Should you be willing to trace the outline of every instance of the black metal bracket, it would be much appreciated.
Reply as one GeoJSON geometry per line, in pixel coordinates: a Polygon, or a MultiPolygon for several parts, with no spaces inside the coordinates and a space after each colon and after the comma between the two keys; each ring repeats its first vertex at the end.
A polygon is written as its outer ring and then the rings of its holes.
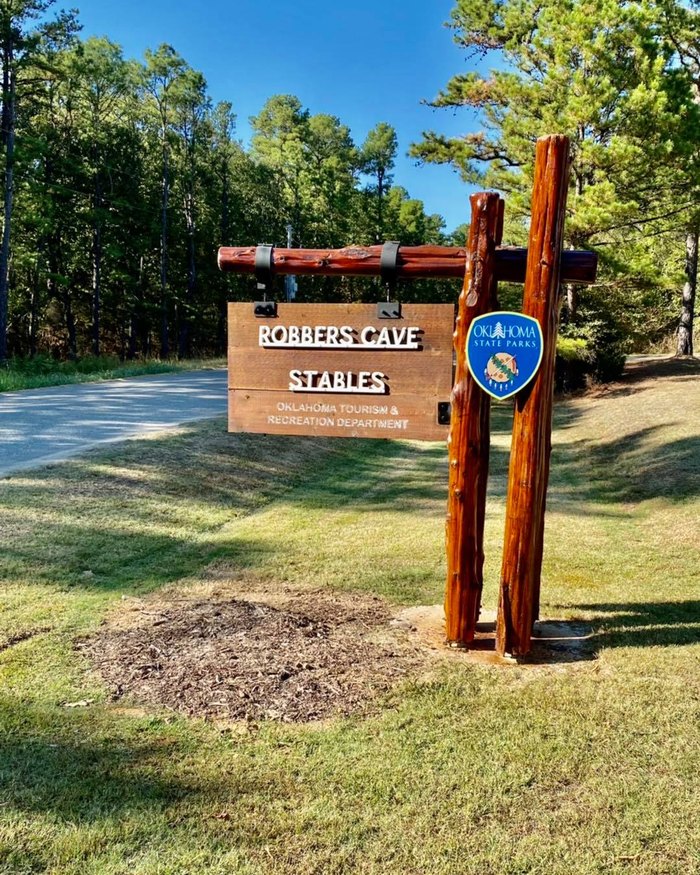
{"type": "Polygon", "coordinates": [[[259,318],[275,318],[277,315],[277,302],[271,301],[264,301],[260,302],[255,302],[253,306],[254,308],[254,315],[259,318]]]}
{"type": "Polygon", "coordinates": [[[398,257],[400,246],[399,241],[388,241],[383,244],[380,260],[380,276],[387,289],[387,302],[380,302],[377,306],[377,319],[396,319],[401,318],[401,304],[390,300],[391,294],[395,289],[398,277],[398,257]]]}
{"type": "Polygon", "coordinates": [[[451,421],[451,402],[438,402],[437,407],[437,423],[440,425],[449,425],[451,421]]]}
{"type": "Polygon", "coordinates": [[[271,285],[273,276],[273,254],[274,246],[267,244],[261,244],[256,247],[255,256],[255,266],[254,270],[259,290],[265,290],[271,285]]]}
{"type": "Polygon", "coordinates": [[[398,278],[398,259],[400,244],[398,241],[388,241],[383,244],[380,260],[380,275],[382,280],[390,289],[394,287],[398,278]]]}
{"type": "Polygon", "coordinates": [[[377,319],[400,319],[402,314],[401,311],[401,303],[393,301],[377,302],[377,319]]]}

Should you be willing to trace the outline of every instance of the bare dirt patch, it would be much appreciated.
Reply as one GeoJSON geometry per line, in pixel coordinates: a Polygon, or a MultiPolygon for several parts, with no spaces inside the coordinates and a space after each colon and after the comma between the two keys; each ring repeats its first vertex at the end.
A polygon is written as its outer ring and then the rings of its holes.
{"type": "Polygon", "coordinates": [[[222,582],[216,573],[193,591],[174,590],[140,599],[127,599],[96,637],[80,643],[111,690],[115,703],[165,706],[191,716],[230,721],[271,719],[287,722],[306,722],[367,711],[372,701],[405,679],[424,677],[440,663],[468,665],[557,668],[594,658],[582,626],[553,622],[538,624],[532,655],[525,661],[500,658],[495,652],[493,617],[486,612],[471,650],[450,650],[444,646],[444,614],[441,605],[395,609],[376,596],[276,586],[250,588],[245,579],[222,582]]]}
{"type": "Polygon", "coordinates": [[[532,650],[528,656],[519,658],[503,657],[496,652],[496,611],[482,610],[474,640],[468,649],[448,649],[445,645],[445,628],[444,611],[442,605],[427,606],[416,606],[402,609],[392,621],[392,625],[409,630],[423,646],[469,664],[500,666],[513,666],[543,669],[568,665],[589,661],[595,658],[590,628],[583,624],[562,620],[545,619],[536,623],[532,639],[532,650]]]}
{"type": "Polygon", "coordinates": [[[426,667],[426,650],[411,640],[410,631],[389,626],[391,611],[382,600],[368,596],[289,590],[281,592],[232,593],[228,592],[129,600],[129,610],[104,626],[99,636],[82,644],[117,699],[128,698],[170,708],[191,715],[233,720],[273,719],[290,722],[304,722],[362,711],[370,700],[426,667]]]}

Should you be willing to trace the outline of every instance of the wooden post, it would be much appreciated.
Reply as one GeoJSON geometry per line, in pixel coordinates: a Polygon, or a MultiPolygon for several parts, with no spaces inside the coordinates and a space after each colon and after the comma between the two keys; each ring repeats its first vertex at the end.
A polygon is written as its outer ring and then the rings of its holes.
{"type": "Polygon", "coordinates": [[[530,651],[533,623],[538,618],[545,508],[551,446],[554,363],[559,314],[559,292],[562,236],[569,176],[569,140],[564,135],[540,138],[537,144],[528,253],[522,313],[539,319],[543,334],[543,357],[539,372],[529,387],[516,396],[509,475],[504,545],[496,636],[497,651],[502,654],[525,655],[530,651]]]}
{"type": "Polygon", "coordinates": [[[469,372],[466,359],[466,339],[472,319],[497,308],[496,251],[503,225],[503,201],[495,194],[479,193],[470,198],[472,209],[465,280],[460,298],[454,341],[456,356],[455,384],[452,395],[451,425],[448,440],[449,464],[449,485],[446,530],[447,558],[447,577],[445,598],[446,636],[450,646],[465,647],[473,640],[480,610],[484,556],[483,545],[490,434],[490,398],[476,383],[469,372]]]}

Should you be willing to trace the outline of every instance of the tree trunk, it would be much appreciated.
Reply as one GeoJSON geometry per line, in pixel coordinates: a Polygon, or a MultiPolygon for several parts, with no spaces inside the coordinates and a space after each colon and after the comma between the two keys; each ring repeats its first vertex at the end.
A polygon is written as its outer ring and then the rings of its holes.
{"type": "Polygon", "coordinates": [[[5,143],[5,166],[3,224],[2,242],[0,248],[0,364],[7,359],[7,344],[10,246],[14,188],[15,117],[16,86],[13,68],[13,48],[11,44],[5,44],[2,56],[3,69],[2,100],[3,139],[5,143]]]}
{"type": "Polygon", "coordinates": [[[58,278],[62,276],[62,270],[63,266],[61,253],[62,245],[60,230],[54,230],[48,241],[47,248],[47,254],[49,273],[47,284],[48,300],[57,300],[61,302],[63,309],[68,349],[68,357],[72,360],[77,360],[77,332],[74,312],[72,306],[72,299],[69,287],[61,283],[58,278]]]}
{"type": "Polygon", "coordinates": [[[189,355],[191,340],[191,316],[196,288],[196,278],[195,213],[195,200],[193,192],[189,191],[185,198],[185,217],[188,242],[188,276],[185,303],[183,309],[181,326],[179,336],[178,354],[179,358],[185,358],[189,355]]]}
{"type": "Polygon", "coordinates": [[[127,353],[127,357],[130,361],[135,359],[137,352],[137,348],[140,332],[140,315],[143,277],[143,256],[139,259],[138,278],[138,290],[136,299],[132,303],[130,308],[129,319],[127,353]]]}
{"type": "MultiPolygon", "coordinates": [[[[222,190],[220,232],[221,245],[225,245],[230,238],[230,190],[228,166],[224,161],[222,176],[222,190]]],[[[227,346],[227,317],[228,295],[228,282],[224,277],[221,287],[218,303],[217,338],[217,352],[225,351],[227,346]]]]}
{"type": "Polygon", "coordinates": [[[164,128],[163,133],[162,173],[162,203],[161,226],[161,324],[160,334],[161,357],[166,359],[169,355],[169,311],[167,290],[168,278],[168,254],[167,247],[168,243],[167,234],[168,229],[167,214],[168,209],[170,177],[169,158],[166,139],[167,133],[164,128]]]}
{"type": "Polygon", "coordinates": [[[229,237],[230,209],[229,173],[226,165],[224,165],[222,175],[222,186],[221,209],[220,229],[221,245],[225,245],[229,237]]]}
{"type": "MultiPolygon", "coordinates": [[[[567,320],[569,322],[575,322],[580,302],[580,296],[578,287],[573,283],[565,283],[567,320]]],[[[583,196],[585,187],[585,183],[583,175],[576,167],[574,162],[572,169],[576,197],[579,198],[583,196]]],[[[578,245],[582,242],[578,239],[572,239],[564,244],[566,248],[576,249],[578,245]]],[[[585,129],[581,125],[579,128],[579,142],[583,143],[586,137],[585,129]]]]}
{"type": "Polygon", "coordinates": [[[376,242],[378,243],[383,242],[384,231],[383,230],[383,211],[384,177],[384,172],[380,169],[377,175],[377,193],[378,197],[377,206],[377,229],[376,242]]]}
{"type": "Polygon", "coordinates": [[[94,182],[93,204],[94,216],[92,247],[93,262],[92,281],[92,350],[95,357],[100,356],[100,328],[101,306],[101,276],[102,254],[102,219],[101,215],[102,201],[102,186],[100,172],[96,170],[94,182]]]}
{"type": "Polygon", "coordinates": [[[31,271],[30,278],[30,309],[29,332],[29,352],[31,359],[37,355],[38,345],[39,315],[41,297],[40,278],[40,272],[38,267],[31,271]]]}
{"type": "Polygon", "coordinates": [[[148,358],[150,354],[150,336],[151,326],[150,321],[146,316],[145,300],[146,296],[146,275],[145,258],[142,254],[138,259],[137,282],[135,293],[135,298],[130,309],[129,319],[128,342],[127,356],[129,360],[134,360],[139,354],[143,358],[148,358]]]}
{"type": "Polygon", "coordinates": [[[218,306],[217,331],[216,336],[216,351],[218,355],[225,354],[227,347],[227,335],[228,331],[227,318],[228,301],[226,297],[222,296],[219,301],[218,306]]]}
{"type": "Polygon", "coordinates": [[[682,307],[677,342],[677,356],[693,356],[693,344],[694,311],[696,294],[698,263],[698,241],[700,228],[696,227],[688,232],[686,238],[686,254],[685,269],[686,279],[682,293],[682,307]]]}
{"type": "Polygon", "coordinates": [[[128,361],[133,361],[136,355],[138,331],[136,318],[133,312],[132,312],[129,318],[128,337],[126,356],[128,361]]]}
{"type": "Polygon", "coordinates": [[[63,304],[65,322],[68,341],[68,356],[74,362],[77,358],[77,334],[75,318],[72,306],[72,301],[70,292],[68,288],[64,288],[61,295],[63,304]]]}

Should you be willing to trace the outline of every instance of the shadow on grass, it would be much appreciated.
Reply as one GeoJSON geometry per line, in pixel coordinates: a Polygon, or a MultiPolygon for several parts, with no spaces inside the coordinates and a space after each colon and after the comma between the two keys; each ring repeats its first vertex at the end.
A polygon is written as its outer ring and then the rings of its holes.
{"type": "MultiPolygon", "coordinates": [[[[239,540],[222,530],[229,523],[281,499],[300,508],[369,510],[436,516],[445,514],[448,473],[446,447],[440,443],[406,443],[390,441],[298,438],[227,434],[223,422],[188,427],[179,435],[123,444],[43,471],[34,471],[0,482],[0,509],[3,513],[4,549],[1,576],[9,580],[35,580],[73,587],[141,592],[186,576],[222,556],[249,569],[264,561],[265,545],[239,540]]],[[[624,516],[630,511],[622,505],[661,497],[676,503],[700,495],[700,436],[664,440],[663,426],[655,425],[607,442],[592,438],[554,445],[548,503],[553,512],[624,516]]],[[[489,496],[502,502],[506,493],[509,440],[491,447],[489,496]]],[[[503,436],[511,431],[512,405],[493,405],[492,433],[503,436]]],[[[573,428],[581,414],[579,406],[562,404],[554,411],[557,429],[573,428]]],[[[700,362],[662,362],[669,369],[690,369],[694,380],[700,362]]]]}
{"type": "Polygon", "coordinates": [[[0,791],[5,812],[9,808],[26,811],[52,811],[58,818],[71,823],[90,822],[113,816],[123,810],[133,813],[150,809],[162,809],[201,790],[196,785],[159,777],[156,770],[147,768],[147,764],[164,755],[164,747],[143,745],[138,747],[103,742],[79,744],[63,741],[59,738],[55,741],[13,738],[0,744],[0,791]]]}
{"type": "MultiPolygon", "coordinates": [[[[447,489],[447,456],[441,444],[408,444],[383,441],[348,442],[315,455],[317,444],[298,445],[307,462],[298,464],[279,487],[277,481],[283,467],[279,454],[267,462],[263,450],[276,447],[250,440],[253,450],[246,474],[241,473],[245,457],[233,452],[223,465],[216,458],[205,467],[195,462],[190,470],[175,469],[170,479],[156,463],[154,475],[141,479],[146,462],[130,476],[128,459],[121,458],[112,466],[92,461],[71,463],[69,479],[36,474],[3,484],[3,503],[18,519],[18,534],[5,538],[1,577],[7,580],[32,580],[95,590],[143,592],[192,574],[220,557],[250,569],[265,561],[265,545],[226,535],[222,528],[236,518],[251,513],[279,497],[298,507],[417,514],[440,516],[445,512],[447,489]],[[75,494],[69,490],[77,478],[75,494]]],[[[617,504],[661,497],[677,502],[700,494],[700,437],[660,444],[651,427],[610,443],[583,441],[554,448],[548,504],[552,512],[624,516],[629,512],[617,504]]],[[[505,499],[508,451],[491,447],[490,498],[505,499]]]]}
{"type": "Polygon", "coordinates": [[[700,642],[700,601],[687,600],[676,602],[617,603],[588,604],[576,605],[581,609],[595,613],[593,619],[585,621],[592,627],[591,643],[596,650],[621,647],[686,646],[700,642]]]}
{"type": "Polygon", "coordinates": [[[4,872],[55,871],[57,852],[94,856],[109,852],[112,843],[126,843],[135,851],[153,840],[154,828],[166,830],[173,838],[176,829],[209,828],[201,814],[188,823],[189,811],[203,807],[213,818],[223,797],[240,798],[258,791],[266,780],[249,768],[214,775],[210,767],[204,773],[192,767],[192,738],[184,740],[158,717],[144,717],[142,724],[112,718],[108,726],[92,713],[57,714],[55,709],[41,709],[7,699],[0,701],[0,785],[1,813],[6,821],[5,841],[0,843],[0,868],[4,872]],[[26,824],[39,815],[41,825],[29,841],[26,824]],[[15,824],[21,824],[14,835],[15,824]]]}
{"type": "Polygon", "coordinates": [[[617,382],[601,389],[601,397],[627,396],[658,387],[654,380],[662,380],[675,383],[684,382],[696,382],[700,376],[700,358],[673,358],[647,359],[628,362],[623,374],[617,382]]]}
{"type": "Polygon", "coordinates": [[[658,498],[680,502],[700,495],[700,436],[663,442],[658,438],[663,426],[652,426],[607,442],[585,440],[566,445],[555,447],[552,456],[552,477],[550,491],[555,494],[558,489],[571,499],[604,503],[632,503],[658,498]]]}
{"type": "Polygon", "coordinates": [[[447,494],[447,454],[444,445],[435,443],[409,444],[378,440],[366,440],[361,443],[354,441],[346,442],[333,457],[308,473],[301,488],[295,490],[285,499],[303,506],[337,508],[350,503],[354,509],[380,509],[383,505],[394,511],[417,511],[435,502],[445,504],[447,494]]]}
{"type": "Polygon", "coordinates": [[[248,539],[244,541],[234,538],[189,538],[186,533],[178,536],[104,527],[98,531],[87,530],[77,523],[44,525],[42,544],[16,539],[3,546],[3,560],[0,581],[58,585],[65,589],[142,594],[192,575],[221,557],[250,569],[264,563],[268,550],[264,543],[248,539]]]}
{"type": "MultiPolygon", "coordinates": [[[[700,495],[700,436],[664,440],[664,429],[675,424],[670,421],[663,426],[653,425],[608,441],[592,438],[555,445],[552,453],[549,496],[550,505],[585,514],[627,515],[628,509],[611,506],[661,498],[674,502],[682,502],[700,495]]],[[[338,453],[323,461],[303,485],[289,496],[290,501],[315,507],[336,506],[349,502],[356,508],[389,506],[396,511],[419,511],[432,504],[436,508],[445,506],[447,497],[447,452],[443,444],[407,444],[384,441],[348,441],[338,453]]],[[[493,498],[505,500],[510,452],[508,446],[491,445],[488,494],[493,498]]],[[[512,424],[512,406],[495,404],[492,409],[492,435],[510,435],[512,424]]],[[[555,428],[561,432],[575,427],[583,412],[579,406],[562,404],[555,409],[555,428]]],[[[665,365],[700,371],[700,362],[687,364],[670,362],[665,365]]]]}
{"type": "Polygon", "coordinates": [[[530,664],[584,661],[594,659],[604,650],[614,648],[639,648],[689,646],[700,642],[700,601],[689,600],[674,602],[576,604],[572,607],[588,612],[585,620],[561,621],[544,620],[538,623],[532,639],[533,651],[521,661],[530,664]]]}
{"type": "Polygon", "coordinates": [[[3,554],[0,566],[0,580],[45,583],[70,588],[109,591],[143,592],[191,574],[223,555],[234,561],[244,554],[246,567],[255,567],[264,547],[250,539],[241,540],[225,530],[228,524],[261,508],[294,487],[309,469],[332,452],[329,442],[311,439],[299,441],[250,436],[230,436],[212,426],[189,427],[183,435],[127,444],[49,469],[31,471],[0,482],[0,510],[3,522],[3,554]]]}
{"type": "MultiPolygon", "coordinates": [[[[601,505],[618,505],[660,498],[673,502],[681,502],[700,495],[700,436],[662,442],[660,426],[653,426],[608,442],[588,439],[555,446],[552,455],[548,503],[554,510],[558,507],[583,514],[601,514],[601,505]]],[[[446,506],[448,473],[445,447],[435,444],[411,445],[366,441],[361,450],[355,447],[324,465],[298,489],[289,494],[288,500],[313,507],[331,507],[351,503],[355,509],[389,507],[394,511],[417,512],[431,504],[436,508],[446,506]]],[[[489,497],[505,501],[510,451],[493,445],[490,452],[489,497]]],[[[610,507],[608,512],[616,516],[627,514],[627,509],[610,507]]]]}

